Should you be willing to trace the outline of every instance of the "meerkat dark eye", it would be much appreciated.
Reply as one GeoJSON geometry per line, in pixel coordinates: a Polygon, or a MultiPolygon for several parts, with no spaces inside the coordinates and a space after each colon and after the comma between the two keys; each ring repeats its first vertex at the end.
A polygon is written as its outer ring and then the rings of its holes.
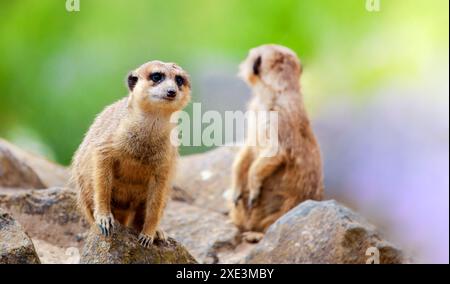
{"type": "Polygon", "coordinates": [[[150,74],[149,79],[154,82],[157,83],[163,80],[164,80],[164,76],[163,74],[159,72],[155,72],[155,73],[150,74]]]}
{"type": "Polygon", "coordinates": [[[181,76],[177,75],[175,78],[176,84],[179,86],[177,87],[182,87],[185,83],[185,79],[181,76]]]}

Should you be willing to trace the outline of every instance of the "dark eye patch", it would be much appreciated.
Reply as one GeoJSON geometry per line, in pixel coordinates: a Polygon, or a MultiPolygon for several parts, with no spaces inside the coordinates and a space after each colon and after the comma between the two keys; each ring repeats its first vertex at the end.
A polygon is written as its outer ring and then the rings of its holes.
{"type": "Polygon", "coordinates": [[[254,75],[258,76],[260,73],[260,69],[262,61],[262,59],[260,55],[255,61],[253,65],[253,71],[254,75]]]}
{"type": "Polygon", "coordinates": [[[155,83],[158,83],[164,80],[165,79],[165,75],[163,73],[159,72],[154,72],[149,75],[149,79],[155,83]]]}
{"type": "Polygon", "coordinates": [[[138,79],[138,77],[131,73],[130,73],[127,78],[127,84],[130,91],[133,91],[134,88],[137,83],[138,79]]]}
{"type": "Polygon", "coordinates": [[[175,77],[176,85],[177,83],[178,87],[182,87],[185,83],[185,80],[182,76],[178,75],[175,77]]]}

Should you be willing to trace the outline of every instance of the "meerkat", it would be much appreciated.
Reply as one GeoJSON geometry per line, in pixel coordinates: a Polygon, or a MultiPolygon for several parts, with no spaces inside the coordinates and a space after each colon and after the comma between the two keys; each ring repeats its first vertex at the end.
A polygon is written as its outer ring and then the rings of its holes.
{"type": "Polygon", "coordinates": [[[105,108],[96,118],[74,156],[72,164],[72,181],[76,186],[78,194],[78,204],[90,224],[97,224],[103,236],[111,236],[115,222],[136,229],[139,233],[139,242],[146,248],[156,240],[166,241],[165,233],[158,228],[168,196],[178,154],[177,148],[170,141],[170,134],[175,125],[170,122],[170,118],[173,113],[184,108],[190,100],[190,92],[191,88],[188,75],[184,70],[175,64],[158,61],[151,61],[130,72],[127,78],[128,96],[105,108]]]}
{"type": "MultiPolygon", "coordinates": [[[[301,202],[308,199],[322,200],[324,189],[321,156],[320,150],[306,113],[300,89],[300,77],[302,69],[299,59],[293,51],[285,47],[276,45],[264,45],[251,50],[248,56],[240,66],[239,76],[252,88],[252,98],[247,109],[254,111],[276,111],[278,115],[278,142],[277,149],[270,149],[271,145],[249,144],[247,139],[234,161],[232,172],[232,205],[230,216],[234,224],[244,232],[244,239],[251,242],[261,239],[265,230],[281,216],[301,202]],[[269,151],[276,152],[272,155],[264,155],[269,151]]],[[[264,124],[258,124],[254,133],[265,132],[268,126],[264,124]]]]}

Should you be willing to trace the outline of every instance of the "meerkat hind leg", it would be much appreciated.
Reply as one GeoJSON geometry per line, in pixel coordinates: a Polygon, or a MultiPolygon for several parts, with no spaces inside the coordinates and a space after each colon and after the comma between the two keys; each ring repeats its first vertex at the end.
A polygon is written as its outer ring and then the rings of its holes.
{"type": "Polygon", "coordinates": [[[129,210],[115,209],[113,212],[114,217],[118,222],[119,223],[126,227],[131,227],[134,221],[136,213],[137,212],[133,210],[129,210]]]}
{"type": "Polygon", "coordinates": [[[136,213],[136,211],[129,211],[125,216],[123,223],[126,227],[129,227],[133,225],[131,224],[133,224],[136,213]]]}

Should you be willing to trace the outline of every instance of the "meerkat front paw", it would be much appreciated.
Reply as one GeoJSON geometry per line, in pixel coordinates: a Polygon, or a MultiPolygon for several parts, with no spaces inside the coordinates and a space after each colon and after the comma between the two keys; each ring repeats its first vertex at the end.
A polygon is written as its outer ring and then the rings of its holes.
{"type": "Polygon", "coordinates": [[[153,244],[154,238],[153,236],[145,235],[147,234],[140,233],[138,239],[139,243],[144,247],[147,248],[151,245],[153,244]]]}
{"type": "Polygon", "coordinates": [[[101,232],[103,236],[111,236],[113,228],[114,228],[114,218],[111,212],[108,214],[95,214],[95,221],[101,232]]]}
{"type": "Polygon", "coordinates": [[[143,233],[140,233],[138,239],[139,243],[143,246],[147,248],[156,241],[166,242],[167,240],[167,235],[163,230],[159,229],[157,229],[154,235],[155,236],[150,236],[143,233]]]}

